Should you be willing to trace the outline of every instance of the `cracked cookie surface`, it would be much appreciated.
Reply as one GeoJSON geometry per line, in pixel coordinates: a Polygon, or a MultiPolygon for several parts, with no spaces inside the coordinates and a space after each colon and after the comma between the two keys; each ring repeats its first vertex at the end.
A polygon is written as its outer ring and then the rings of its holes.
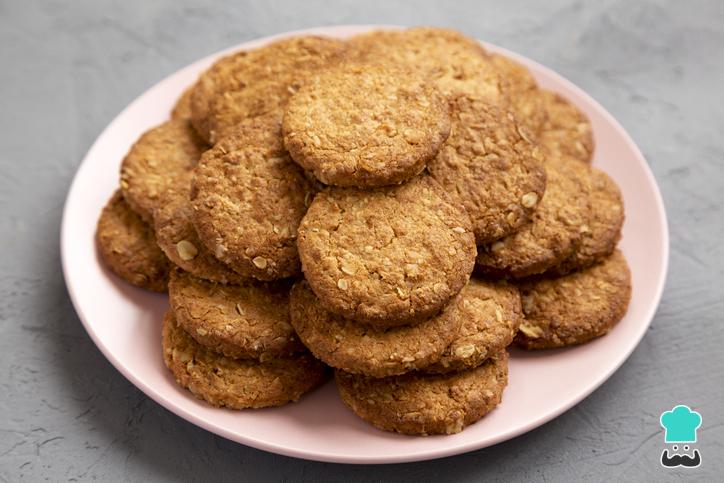
{"type": "Polygon", "coordinates": [[[273,407],[296,401],[304,394],[321,385],[327,378],[328,372],[326,366],[307,354],[301,354],[291,358],[278,358],[264,363],[254,360],[232,359],[212,351],[199,344],[184,331],[177,323],[173,312],[169,311],[164,317],[162,333],[162,346],[164,361],[173,374],[178,384],[187,389],[197,397],[215,406],[235,409],[273,407]]]}
{"type": "Polygon", "coordinates": [[[453,125],[451,134],[437,155],[428,165],[428,171],[458,203],[464,207],[472,221],[477,244],[481,245],[503,237],[513,232],[529,220],[543,196],[546,185],[546,173],[536,146],[529,138],[524,129],[519,126],[511,114],[470,95],[459,95],[453,99],[453,125]]]}
{"type": "Polygon", "coordinates": [[[103,209],[97,223],[96,239],[100,254],[107,267],[118,276],[138,287],[158,292],[166,292],[171,263],[157,245],[153,229],[145,222],[127,205],[119,189],[117,190],[103,209]]]}
{"type": "Polygon", "coordinates": [[[290,282],[276,282],[266,283],[249,281],[239,285],[227,285],[206,281],[178,269],[171,272],[169,287],[169,301],[179,325],[200,344],[232,358],[249,358],[267,361],[279,356],[286,356],[304,351],[304,347],[296,336],[290,323],[289,304],[290,282]]]}
{"type": "Polygon", "coordinates": [[[436,155],[450,131],[450,118],[447,100],[422,77],[411,71],[382,65],[361,64],[343,66],[313,77],[291,98],[284,116],[283,128],[285,145],[296,162],[313,173],[323,183],[340,186],[372,187],[398,184],[421,172],[428,161],[436,155]]]}
{"type": "Polygon", "coordinates": [[[508,380],[508,355],[505,350],[475,368],[446,374],[423,374],[415,372],[379,379],[349,374],[336,370],[335,377],[338,390],[343,401],[358,416],[380,429],[414,435],[451,434],[460,432],[467,426],[476,422],[496,407],[502,401],[502,394],[508,380]]]}
{"type": "MultiPolygon", "coordinates": [[[[324,309],[324,305],[314,294],[305,280],[295,284],[290,296],[292,324],[302,341],[316,357],[333,367],[352,373],[380,377],[402,374],[428,365],[439,358],[458,333],[462,323],[464,315],[455,299],[439,314],[413,326],[403,326],[386,329],[377,329],[333,314],[324,309]]],[[[464,288],[458,298],[465,294],[464,288]]]]}
{"type": "Polygon", "coordinates": [[[476,251],[474,238],[468,216],[449,199],[440,186],[428,176],[420,176],[403,185],[366,191],[352,188],[328,188],[318,193],[299,227],[298,246],[304,274],[311,288],[330,312],[382,328],[419,322],[437,313],[460,291],[470,276],[476,251]]]}
{"type": "Polygon", "coordinates": [[[616,249],[613,254],[599,263],[581,271],[558,278],[546,278],[524,283],[520,285],[524,315],[524,319],[515,340],[517,345],[527,349],[540,349],[562,347],[584,343],[608,333],[623,317],[627,310],[631,295],[631,274],[627,263],[622,253],[616,249]]]}

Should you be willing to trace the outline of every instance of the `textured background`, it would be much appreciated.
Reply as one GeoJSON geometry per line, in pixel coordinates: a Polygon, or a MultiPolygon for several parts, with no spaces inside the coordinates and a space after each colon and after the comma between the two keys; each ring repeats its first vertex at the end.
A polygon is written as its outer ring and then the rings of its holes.
{"type": "Polygon", "coordinates": [[[724,300],[723,205],[724,199],[724,115],[721,88],[724,83],[724,2],[547,1],[489,2],[472,1],[406,2],[391,0],[357,2],[283,1],[219,3],[208,1],[0,1],[0,286],[0,480],[73,480],[160,481],[181,480],[316,481],[419,480],[626,480],[695,478],[712,481],[724,474],[724,357],[722,353],[724,300]],[[199,429],[158,406],[125,380],[103,357],[85,333],[69,302],[60,270],[58,239],[62,205],[75,169],[97,135],[125,105],[164,76],[209,53],[252,38],[297,28],[346,23],[434,24],[453,27],[529,56],[563,74],[596,98],[624,125],[647,157],[663,192],[671,227],[671,265],[664,298],[649,332],[626,364],[596,392],[572,410],[535,431],[492,448],[439,461],[381,467],[357,467],[301,461],[265,453],[230,442],[199,429]],[[658,464],[663,438],[657,421],[661,411],[681,402],[700,410],[704,423],[699,435],[704,466],[695,470],[664,471],[658,464]]]}

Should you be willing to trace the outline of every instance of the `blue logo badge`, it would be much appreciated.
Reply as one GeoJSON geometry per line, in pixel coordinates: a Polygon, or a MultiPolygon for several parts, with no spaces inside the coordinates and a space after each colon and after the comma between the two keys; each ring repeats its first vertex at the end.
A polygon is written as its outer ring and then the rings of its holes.
{"type": "Polygon", "coordinates": [[[672,446],[664,449],[661,456],[661,464],[667,468],[683,467],[688,468],[694,468],[701,465],[701,456],[698,450],[685,443],[697,443],[697,429],[702,425],[702,416],[697,412],[691,410],[687,405],[677,405],[672,410],[663,412],[660,417],[660,423],[665,431],[665,443],[672,446]]]}

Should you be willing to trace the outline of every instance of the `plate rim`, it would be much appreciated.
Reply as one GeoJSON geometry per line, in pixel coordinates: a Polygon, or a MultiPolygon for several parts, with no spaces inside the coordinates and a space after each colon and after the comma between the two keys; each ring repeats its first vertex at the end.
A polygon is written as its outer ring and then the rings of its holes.
{"type": "Polygon", "coordinates": [[[661,245],[661,276],[656,282],[655,295],[645,315],[646,323],[641,325],[635,340],[604,375],[590,384],[574,398],[532,422],[514,427],[482,443],[478,441],[468,441],[441,449],[424,450],[409,454],[381,455],[356,457],[311,451],[255,439],[237,434],[179,406],[136,377],[110,350],[100,339],[93,329],[78,300],[77,289],[71,282],[68,251],[72,236],[68,222],[72,196],[77,192],[80,175],[90,157],[127,111],[154,88],[198,63],[209,63],[227,53],[291,36],[312,34],[338,36],[339,32],[353,30],[359,32],[377,29],[400,29],[406,26],[385,24],[349,24],[300,29],[252,39],[223,49],[198,59],[160,79],[136,97],[120,111],[95,139],[77,167],[64,202],[60,233],[61,264],[65,284],[73,306],[85,330],[95,345],[109,362],[130,382],[150,398],[171,412],[193,424],[232,441],[277,454],[314,461],[354,464],[390,464],[438,459],[482,449],[516,437],[540,426],[556,418],[589,396],[613,375],[637,348],[651,324],[660,304],[668,274],[670,253],[669,227],[665,207],[659,186],[648,163],[638,147],[626,130],[597,100],[557,72],[523,55],[484,41],[479,41],[488,49],[533,66],[589,102],[624,141],[641,163],[648,182],[652,186],[658,221],[662,229],[661,245]]]}

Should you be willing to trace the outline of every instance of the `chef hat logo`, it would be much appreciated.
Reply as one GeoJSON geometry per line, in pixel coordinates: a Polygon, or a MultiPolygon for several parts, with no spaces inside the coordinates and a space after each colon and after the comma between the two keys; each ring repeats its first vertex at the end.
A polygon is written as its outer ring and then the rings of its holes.
{"type": "Polygon", "coordinates": [[[695,443],[697,440],[696,430],[701,426],[702,418],[698,412],[691,410],[687,405],[678,405],[671,410],[663,413],[660,418],[660,424],[665,430],[665,443],[695,443]]]}

